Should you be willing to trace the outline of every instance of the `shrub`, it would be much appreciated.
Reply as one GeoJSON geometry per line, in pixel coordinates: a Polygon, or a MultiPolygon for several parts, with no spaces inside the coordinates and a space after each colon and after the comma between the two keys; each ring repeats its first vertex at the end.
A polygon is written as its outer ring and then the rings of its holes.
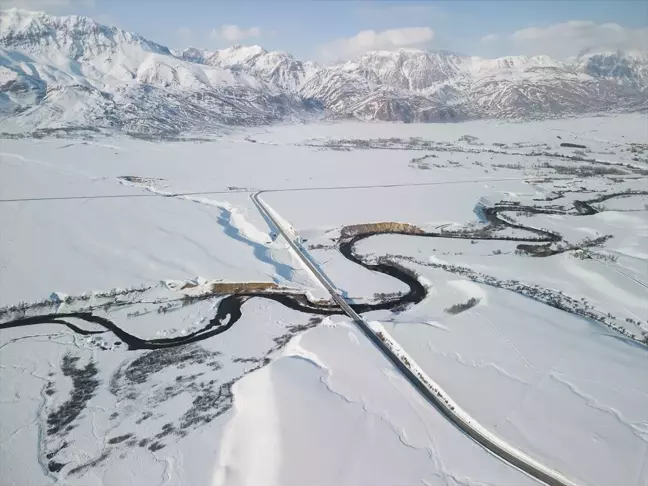
{"type": "Polygon", "coordinates": [[[459,303],[452,306],[444,310],[446,313],[454,315],[458,314],[476,306],[481,300],[472,296],[467,302],[463,303],[459,303]]]}

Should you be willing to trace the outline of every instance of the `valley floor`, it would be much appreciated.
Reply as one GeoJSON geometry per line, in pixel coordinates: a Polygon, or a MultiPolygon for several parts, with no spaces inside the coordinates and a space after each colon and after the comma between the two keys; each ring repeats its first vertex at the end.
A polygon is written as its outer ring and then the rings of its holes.
{"type": "Polygon", "coordinates": [[[416,125],[346,123],[280,126],[244,131],[202,142],[149,142],[127,138],[2,140],[0,156],[0,476],[7,485],[315,485],[525,485],[538,483],[480,447],[435,410],[349,319],[332,306],[329,295],[250,198],[257,192],[347,301],[395,343],[484,429],[578,484],[645,486],[648,475],[648,308],[648,119],[637,114],[523,123],[486,122],[416,125]],[[407,301],[412,284],[371,268],[379,264],[404,269],[425,291],[421,299],[407,301]],[[354,237],[352,251],[355,262],[340,250],[354,237]]]}

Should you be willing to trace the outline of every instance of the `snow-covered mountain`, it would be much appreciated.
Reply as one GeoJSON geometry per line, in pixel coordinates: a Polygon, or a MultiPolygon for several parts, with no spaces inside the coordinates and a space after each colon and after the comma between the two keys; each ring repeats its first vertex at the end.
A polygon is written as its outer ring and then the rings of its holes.
{"type": "Polygon", "coordinates": [[[284,120],[324,117],[409,122],[445,121],[481,117],[540,117],[608,111],[645,109],[648,104],[648,56],[640,53],[586,53],[564,64],[544,56],[531,57],[515,56],[492,59],[462,56],[446,51],[399,50],[370,52],[344,64],[326,67],[296,59],[286,52],[268,51],[258,46],[236,46],[214,51],[191,48],[177,52],[137,35],[78,16],[56,17],[43,13],[12,9],[0,13],[0,131],[29,131],[40,129],[101,128],[133,132],[170,133],[217,131],[228,125],[258,125],[284,120]]]}
{"type": "Polygon", "coordinates": [[[636,87],[645,90],[648,85],[648,53],[634,52],[591,52],[583,54],[574,60],[573,63],[578,70],[587,74],[595,78],[599,78],[616,80],[636,87]]]}
{"type": "Polygon", "coordinates": [[[271,85],[283,89],[294,91],[298,90],[309,76],[321,68],[314,62],[303,62],[284,52],[276,51],[269,52],[259,46],[242,46],[238,45],[223,49],[214,51],[193,48],[189,48],[177,54],[182,59],[193,62],[243,72],[264,80],[271,85]]]}
{"type": "Polygon", "coordinates": [[[462,77],[466,60],[450,52],[441,51],[435,52],[402,49],[396,52],[386,51],[369,52],[357,59],[338,66],[341,71],[364,77],[375,84],[384,84],[403,89],[415,91],[422,91],[430,87],[462,77]]]}
{"type": "MultiPolygon", "coordinates": [[[[357,98],[357,77],[375,86],[388,86],[401,90],[400,102],[408,105],[410,109],[402,111],[413,114],[406,121],[427,121],[477,117],[538,117],[597,112],[619,109],[629,110],[646,106],[648,78],[645,74],[648,62],[637,56],[626,58],[626,64],[615,63],[616,68],[605,68],[613,64],[610,58],[589,57],[587,63],[582,57],[569,63],[562,63],[545,56],[509,56],[495,59],[461,56],[446,51],[432,52],[402,49],[395,52],[381,51],[368,53],[357,59],[332,68],[337,72],[348,75],[349,91],[357,98]],[[439,118],[429,116],[431,107],[440,114],[439,118]],[[630,64],[631,68],[619,68],[630,64]]],[[[381,90],[369,88],[370,93],[364,93],[380,105],[393,103],[393,95],[380,97],[381,90]]],[[[345,99],[344,90],[338,86],[333,100],[324,99],[325,106],[338,99],[345,99]]]]}
{"type": "Polygon", "coordinates": [[[306,116],[307,106],[299,97],[291,93],[272,90],[265,81],[242,71],[188,62],[174,56],[167,48],[131,33],[99,24],[85,17],[55,17],[42,13],[12,9],[0,12],[0,113],[6,117],[4,125],[26,129],[80,127],[108,128],[129,131],[159,132],[220,129],[223,125],[251,125],[271,123],[287,116],[306,116]]]}

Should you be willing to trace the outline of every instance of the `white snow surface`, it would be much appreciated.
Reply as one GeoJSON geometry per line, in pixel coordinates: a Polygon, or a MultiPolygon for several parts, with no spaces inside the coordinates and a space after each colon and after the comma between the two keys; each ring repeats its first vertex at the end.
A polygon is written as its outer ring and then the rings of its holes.
{"type": "MultiPolygon", "coordinates": [[[[543,258],[517,254],[515,241],[430,238],[408,235],[375,235],[356,244],[355,252],[370,263],[385,256],[416,272],[429,294],[416,306],[366,313],[367,320],[379,322],[397,346],[486,430],[578,484],[644,486],[648,471],[648,384],[645,379],[648,350],[639,340],[648,327],[645,301],[648,281],[646,194],[605,200],[597,214],[583,216],[573,210],[573,202],[627,190],[646,191],[646,118],[638,114],[527,123],[474,122],[439,126],[347,123],[273,127],[227,135],[209,142],[148,142],[126,138],[3,140],[0,152],[0,307],[50,300],[25,312],[64,314],[88,309],[142,340],[184,338],[209,325],[225,296],[204,297],[216,282],[266,282],[320,299],[328,298],[249,199],[258,191],[275,214],[300,237],[302,246],[349,301],[369,303],[408,289],[401,281],[350,263],[334,246],[343,226],[375,222],[407,222],[429,231],[484,228],[474,211],[479,201],[569,208],[566,214],[505,213],[520,224],[560,232],[566,245],[609,234],[614,237],[588,250],[570,250],[543,258]],[[504,282],[515,281],[553,296],[563,294],[607,317],[604,323],[552,307],[534,297],[439,267],[447,264],[504,282]],[[621,173],[588,175],[559,172],[549,166],[616,167],[621,173]],[[583,143],[590,162],[560,158],[575,153],[560,142],[583,143]],[[435,142],[431,149],[411,149],[412,136],[435,142]],[[473,298],[476,305],[455,315],[447,309],[473,298]],[[397,138],[396,147],[376,147],[378,138],[397,138]],[[345,141],[350,150],[327,148],[345,141]],[[352,145],[357,138],[374,148],[352,145]]],[[[471,441],[434,410],[346,317],[304,314],[271,300],[251,296],[241,307],[242,317],[227,330],[192,344],[159,350],[131,349],[113,332],[83,335],[57,322],[6,328],[7,316],[0,314],[0,474],[7,485],[120,486],[124,484],[245,485],[471,485],[524,486],[536,483],[471,441]],[[71,408],[69,402],[82,406],[64,430],[52,428],[71,408]]],[[[69,316],[69,323],[87,332],[105,331],[99,324],[69,316]]],[[[520,236],[525,232],[507,227],[496,235],[520,236]]]]}

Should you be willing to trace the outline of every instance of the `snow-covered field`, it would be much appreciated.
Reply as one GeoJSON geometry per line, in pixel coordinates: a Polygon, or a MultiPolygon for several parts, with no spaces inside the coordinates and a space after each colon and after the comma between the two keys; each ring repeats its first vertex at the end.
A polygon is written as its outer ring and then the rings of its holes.
{"type": "MultiPolygon", "coordinates": [[[[298,234],[302,246],[350,303],[372,305],[408,294],[408,283],[354,263],[338,250],[350,225],[393,222],[415,224],[425,235],[377,234],[359,240],[352,250],[367,264],[391,262],[415,272],[427,293],[419,303],[366,312],[366,319],[377,322],[453,400],[491,433],[577,484],[645,486],[648,475],[648,304],[648,120],[639,114],[525,123],[477,122],[435,125],[359,124],[355,123],[285,126],[239,132],[208,142],[148,142],[129,138],[1,140],[0,156],[0,476],[7,485],[261,485],[482,485],[524,485],[536,482],[483,449],[436,411],[346,316],[330,315],[329,297],[249,197],[255,193],[298,234]],[[560,147],[566,141],[586,148],[560,147]]],[[[384,233],[386,225],[356,230],[384,233]]]]}

